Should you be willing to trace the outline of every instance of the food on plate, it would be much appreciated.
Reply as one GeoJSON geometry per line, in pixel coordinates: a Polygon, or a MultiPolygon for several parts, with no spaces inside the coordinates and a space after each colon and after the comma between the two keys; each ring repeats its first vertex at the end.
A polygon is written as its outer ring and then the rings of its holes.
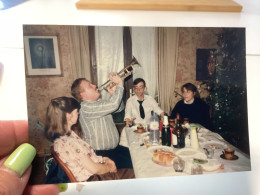
{"type": "Polygon", "coordinates": [[[153,161],[156,163],[164,165],[171,166],[173,163],[173,159],[177,156],[171,152],[161,149],[158,150],[155,150],[153,154],[153,161]]]}
{"type": "Polygon", "coordinates": [[[194,158],[193,161],[198,164],[204,164],[208,163],[208,160],[198,159],[194,158]]]}
{"type": "Polygon", "coordinates": [[[210,144],[209,147],[213,149],[220,149],[220,147],[219,146],[214,144],[210,144]]]}

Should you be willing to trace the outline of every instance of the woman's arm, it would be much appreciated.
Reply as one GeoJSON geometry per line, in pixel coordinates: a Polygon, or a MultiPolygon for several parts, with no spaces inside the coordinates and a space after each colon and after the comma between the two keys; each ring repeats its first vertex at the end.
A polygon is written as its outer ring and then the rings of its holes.
{"type": "Polygon", "coordinates": [[[113,161],[110,159],[106,157],[103,157],[104,161],[104,163],[98,163],[94,162],[91,158],[87,157],[84,162],[84,168],[86,168],[90,173],[95,174],[104,174],[110,172],[116,172],[117,170],[115,165],[113,161]]]}

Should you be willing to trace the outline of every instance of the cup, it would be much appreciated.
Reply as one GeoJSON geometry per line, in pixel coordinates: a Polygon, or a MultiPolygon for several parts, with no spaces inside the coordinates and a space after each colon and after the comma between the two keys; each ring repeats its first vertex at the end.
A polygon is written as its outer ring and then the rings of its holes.
{"type": "Polygon", "coordinates": [[[137,127],[137,132],[139,133],[143,133],[144,129],[144,128],[140,123],[137,127]]]}
{"type": "Polygon", "coordinates": [[[184,118],[183,121],[183,125],[187,124],[188,122],[189,124],[189,118],[184,118]]]}
{"type": "Polygon", "coordinates": [[[193,164],[191,168],[191,175],[196,175],[203,174],[203,170],[202,166],[197,164],[193,164]]]}
{"type": "Polygon", "coordinates": [[[233,159],[234,157],[234,151],[235,153],[234,149],[230,148],[225,148],[227,149],[223,149],[225,150],[221,152],[223,153],[225,158],[229,160],[233,159]]]}
{"type": "Polygon", "coordinates": [[[211,148],[204,148],[206,154],[208,159],[212,159],[214,155],[214,150],[211,148]]]}
{"type": "Polygon", "coordinates": [[[173,167],[176,173],[177,172],[183,172],[185,165],[185,161],[178,157],[175,157],[173,160],[173,167]]]}

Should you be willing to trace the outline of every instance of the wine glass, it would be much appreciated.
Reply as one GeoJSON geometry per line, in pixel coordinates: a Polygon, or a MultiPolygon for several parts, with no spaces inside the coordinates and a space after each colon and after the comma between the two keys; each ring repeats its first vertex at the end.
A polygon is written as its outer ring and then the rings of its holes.
{"type": "Polygon", "coordinates": [[[203,174],[203,170],[202,166],[197,164],[193,164],[191,168],[191,175],[196,175],[203,174]]]}
{"type": "Polygon", "coordinates": [[[173,167],[176,173],[177,172],[183,172],[185,165],[185,161],[179,157],[175,157],[173,161],[173,167]]]}

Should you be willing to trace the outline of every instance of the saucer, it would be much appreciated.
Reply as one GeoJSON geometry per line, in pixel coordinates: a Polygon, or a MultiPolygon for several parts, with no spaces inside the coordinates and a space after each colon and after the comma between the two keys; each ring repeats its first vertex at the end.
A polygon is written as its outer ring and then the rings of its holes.
{"type": "Polygon", "coordinates": [[[239,157],[235,155],[234,155],[232,159],[226,159],[224,154],[222,154],[219,156],[223,159],[228,160],[237,160],[239,157]]]}

